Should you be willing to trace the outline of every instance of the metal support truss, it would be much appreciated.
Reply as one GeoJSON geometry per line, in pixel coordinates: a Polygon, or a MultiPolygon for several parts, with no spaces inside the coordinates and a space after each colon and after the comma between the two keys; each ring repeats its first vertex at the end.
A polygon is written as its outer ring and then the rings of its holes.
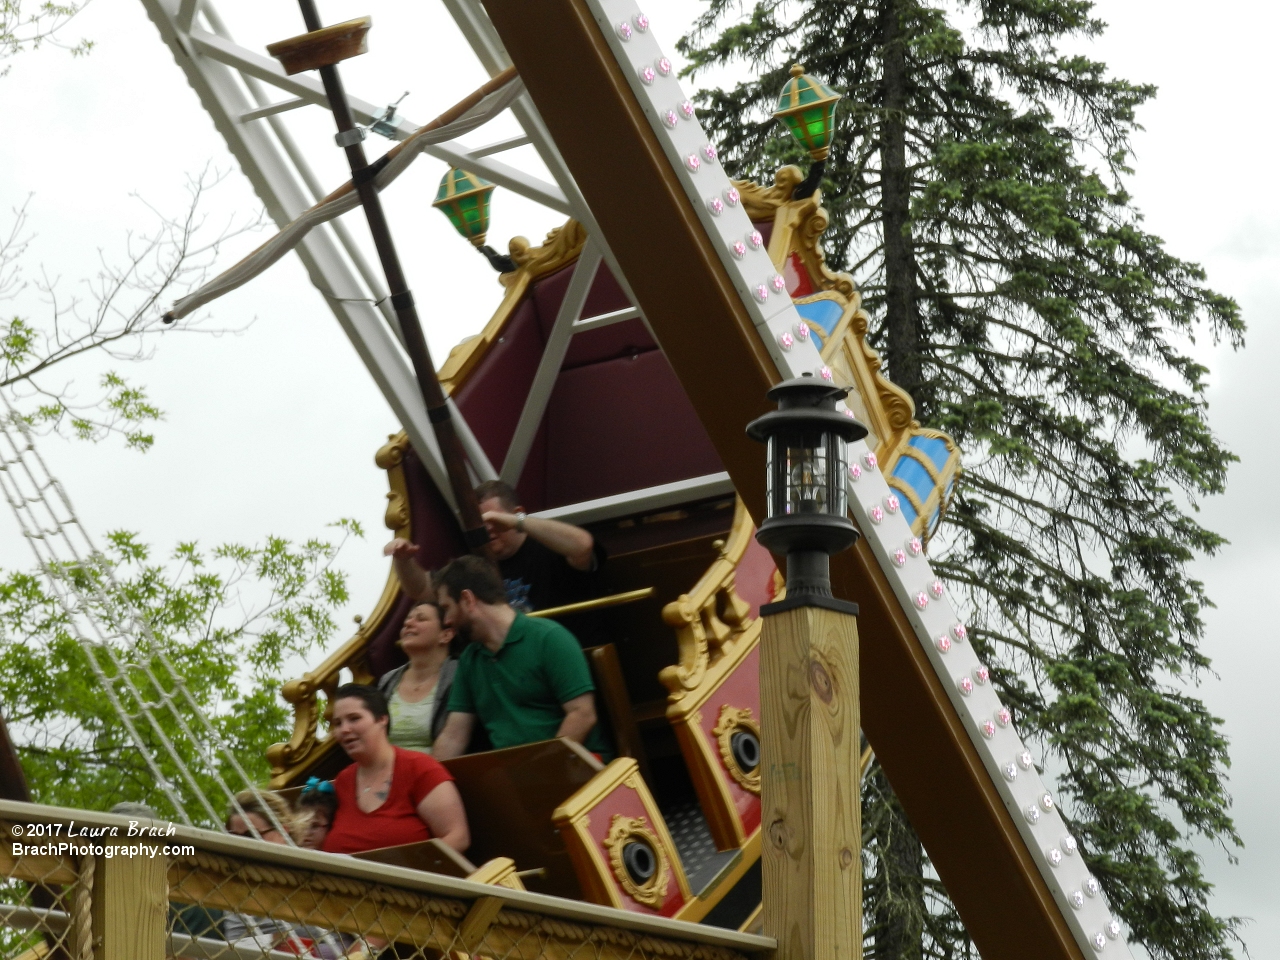
{"type": "MultiPolygon", "coordinates": [[[[314,106],[329,110],[320,80],[305,74],[288,76],[274,59],[237,44],[210,0],[141,0],[144,7],[272,217],[282,227],[329,191],[317,178],[284,122],[285,113],[314,106]]],[[[635,306],[584,319],[580,314],[600,262],[607,264],[633,304],[630,288],[531,99],[523,93],[510,108],[523,130],[522,134],[473,148],[459,140],[433,145],[426,152],[452,165],[466,168],[513,192],[579,220],[590,236],[579,270],[545,352],[503,466],[502,477],[515,483],[523,469],[572,335],[621,321],[644,317],[635,306]],[[525,170],[498,157],[524,145],[532,145],[551,176],[525,170]]],[[[314,286],[320,291],[402,425],[436,485],[452,506],[446,475],[381,277],[341,221],[335,220],[311,232],[297,249],[314,286]]],[[[493,76],[511,63],[484,9],[474,0],[442,0],[483,66],[493,76]]],[[[592,518],[624,515],[652,501],[652,491],[634,491],[591,506],[592,518]]],[[[455,407],[460,434],[477,480],[499,475],[455,407]]],[[[357,122],[368,125],[382,119],[384,110],[368,99],[348,97],[357,122]]],[[[393,117],[383,125],[395,140],[405,139],[418,125],[407,118],[393,117]]]]}

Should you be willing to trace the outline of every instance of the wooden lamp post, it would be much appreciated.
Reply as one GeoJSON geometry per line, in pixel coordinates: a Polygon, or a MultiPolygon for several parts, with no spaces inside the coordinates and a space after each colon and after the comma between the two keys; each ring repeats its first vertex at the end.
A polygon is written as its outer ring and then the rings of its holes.
{"type": "Polygon", "coordinates": [[[857,606],[831,596],[828,557],[852,546],[859,534],[848,517],[846,443],[867,436],[867,428],[834,408],[848,391],[807,375],[778,384],[767,394],[780,408],[750,423],[747,434],[768,445],[767,515],[756,536],[763,546],[787,558],[787,598],[760,608],[764,621],[761,644],[763,932],[777,939],[779,960],[857,960],[861,955],[861,844],[859,767],[860,741],[857,606]]]}

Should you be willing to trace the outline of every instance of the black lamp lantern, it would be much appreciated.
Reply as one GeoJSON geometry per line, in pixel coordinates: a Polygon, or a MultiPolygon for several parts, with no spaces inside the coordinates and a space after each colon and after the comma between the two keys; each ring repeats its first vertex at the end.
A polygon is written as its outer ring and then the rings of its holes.
{"type": "Polygon", "coordinates": [[[856,614],[856,606],[831,597],[828,557],[852,546],[859,534],[847,514],[847,443],[867,436],[867,427],[835,409],[835,403],[847,396],[848,390],[806,375],[780,383],[769,391],[768,398],[778,402],[778,409],[751,422],[746,429],[750,438],[767,443],[767,515],[757,534],[758,541],[772,552],[787,556],[787,598],[761,611],[767,613],[803,606],[819,606],[856,614]]]}

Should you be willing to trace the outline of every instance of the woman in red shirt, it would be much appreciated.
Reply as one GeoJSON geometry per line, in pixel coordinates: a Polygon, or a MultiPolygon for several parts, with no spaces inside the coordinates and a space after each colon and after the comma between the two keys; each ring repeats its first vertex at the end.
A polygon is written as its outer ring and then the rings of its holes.
{"type": "Polygon", "coordinates": [[[430,755],[396,747],[387,740],[390,719],[386,698],[376,688],[347,683],[336,690],[330,730],[354,762],[339,773],[334,782],[338,803],[329,832],[321,849],[336,853],[352,853],[439,838],[461,854],[471,843],[465,811],[451,774],[430,755]]]}

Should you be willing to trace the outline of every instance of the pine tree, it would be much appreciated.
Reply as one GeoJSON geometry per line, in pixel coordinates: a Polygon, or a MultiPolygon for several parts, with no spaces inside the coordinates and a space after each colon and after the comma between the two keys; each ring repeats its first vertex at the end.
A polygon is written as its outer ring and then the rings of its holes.
{"type": "MultiPolygon", "coordinates": [[[[1206,424],[1205,369],[1188,354],[1197,334],[1242,345],[1244,327],[1235,302],[1206,288],[1202,269],[1174,257],[1148,232],[1124,187],[1136,109],[1156,91],[1111,77],[1103,64],[1058,50],[1102,32],[1087,0],[957,0],[938,8],[907,0],[759,0],[747,11],[731,0],[712,0],[681,47],[693,74],[721,65],[745,65],[753,79],[700,94],[701,115],[735,176],[766,181],[782,162],[809,162],[769,116],[794,61],[845,94],[821,195],[833,222],[825,240],[829,262],[854,274],[889,376],[913,395],[921,422],[950,432],[965,452],[965,475],[930,555],[972,623],[971,632],[1024,736],[1040,747],[1088,863],[1135,940],[1157,958],[1231,957],[1237,920],[1215,916],[1191,840],[1196,833],[1231,848],[1241,844],[1228,813],[1226,740],[1191,688],[1210,666],[1200,649],[1207,596],[1186,568],[1195,555],[1212,555],[1224,541],[1193,518],[1198,498],[1222,492],[1231,456],[1206,424]]],[[[875,771],[864,794],[867,956],[879,960],[972,955],[962,927],[883,775],[875,771]]]]}

